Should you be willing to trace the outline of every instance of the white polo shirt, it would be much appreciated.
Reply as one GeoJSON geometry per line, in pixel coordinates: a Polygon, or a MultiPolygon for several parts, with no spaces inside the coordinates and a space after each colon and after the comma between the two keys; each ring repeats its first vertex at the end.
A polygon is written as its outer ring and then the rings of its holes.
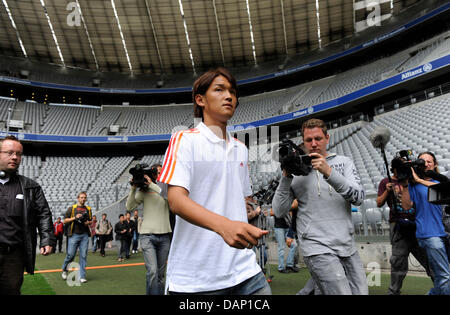
{"type": "MultiPolygon", "coordinates": [[[[235,139],[227,132],[228,142],[216,136],[204,123],[200,123],[196,128],[178,132],[172,136],[166,153],[162,170],[158,180],[169,185],[180,186],[188,190],[191,199],[211,211],[235,221],[248,222],[244,198],[252,194],[249,181],[248,166],[248,151],[245,145],[235,139]]],[[[239,284],[260,272],[261,269],[257,263],[255,254],[253,250],[232,248],[215,232],[194,225],[177,216],[173,239],[169,253],[166,284],[169,291],[180,292],[198,292],[209,291],[227,288],[239,284]]]]}

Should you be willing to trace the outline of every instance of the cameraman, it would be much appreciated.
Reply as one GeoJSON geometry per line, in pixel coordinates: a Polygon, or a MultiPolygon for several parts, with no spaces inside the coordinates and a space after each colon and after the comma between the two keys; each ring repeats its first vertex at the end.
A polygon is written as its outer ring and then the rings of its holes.
{"type": "Polygon", "coordinates": [[[279,185],[273,199],[272,206],[275,216],[282,217],[286,215],[290,209],[294,199],[298,200],[297,227],[297,233],[304,260],[314,280],[324,295],[357,294],[368,295],[368,288],[364,268],[356,248],[353,236],[354,232],[351,215],[351,204],[360,205],[364,198],[364,192],[354,164],[349,158],[327,153],[327,148],[329,137],[325,123],[318,119],[311,119],[302,124],[302,136],[306,150],[312,158],[312,170],[307,176],[293,176],[284,169],[279,185]]]}
{"type": "MultiPolygon", "coordinates": [[[[413,168],[411,168],[413,179],[406,179],[401,181],[402,189],[402,209],[409,209],[414,207],[416,211],[416,235],[419,244],[426,252],[430,267],[434,275],[434,287],[430,290],[429,294],[444,295],[450,295],[450,277],[449,262],[446,247],[446,234],[442,220],[442,209],[440,205],[436,205],[428,202],[428,187],[439,182],[423,174],[421,179],[416,173],[413,168]]],[[[429,171],[433,171],[438,173],[437,162],[433,153],[429,151],[419,154],[418,158],[425,160],[425,172],[429,171]]]]}
{"type": "Polygon", "coordinates": [[[406,161],[401,157],[395,157],[391,162],[391,173],[392,171],[391,183],[386,176],[379,184],[378,188],[377,207],[381,207],[387,202],[390,209],[389,215],[391,246],[392,244],[392,254],[390,258],[391,272],[391,282],[388,291],[388,295],[399,295],[403,281],[408,271],[408,259],[410,252],[425,269],[428,275],[430,275],[430,271],[425,251],[418,245],[417,239],[415,234],[416,230],[415,219],[415,209],[411,208],[407,210],[403,210],[401,206],[401,187],[399,181],[404,175],[401,171],[399,176],[399,170],[406,161]]]}
{"type": "Polygon", "coordinates": [[[80,281],[82,283],[87,282],[86,277],[86,269],[87,257],[90,234],[90,225],[92,222],[92,212],[90,207],[85,204],[87,200],[87,193],[83,191],[78,194],[77,199],[77,203],[69,207],[65,214],[63,223],[68,226],[67,227],[68,247],[66,256],[62,266],[62,278],[66,281],[68,274],[67,267],[74,259],[78,248],[79,249],[80,281]]]}
{"type": "MultiPolygon", "coordinates": [[[[161,196],[162,188],[156,183],[156,179],[159,175],[161,171],[161,165],[157,164],[152,166],[151,179],[148,175],[144,175],[146,188],[137,190],[136,186],[131,182],[132,186],[126,203],[126,207],[129,211],[135,208],[143,202],[143,220],[141,225],[139,238],[143,252],[147,272],[146,277],[146,295],[162,295],[164,291],[164,278],[167,260],[170,247],[172,229],[171,228],[169,215],[170,213],[168,199],[161,196]]],[[[161,186],[167,185],[160,183],[161,186]]]]}

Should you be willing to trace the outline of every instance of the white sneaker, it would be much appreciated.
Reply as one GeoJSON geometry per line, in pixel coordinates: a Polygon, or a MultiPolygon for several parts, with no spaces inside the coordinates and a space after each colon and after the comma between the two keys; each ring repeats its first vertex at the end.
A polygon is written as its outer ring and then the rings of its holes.
{"type": "Polygon", "coordinates": [[[63,271],[61,275],[63,280],[66,280],[68,276],[68,275],[67,271],[63,271]]]}
{"type": "Polygon", "coordinates": [[[87,281],[87,280],[83,278],[81,279],[80,280],[81,283],[86,283],[87,281]]]}

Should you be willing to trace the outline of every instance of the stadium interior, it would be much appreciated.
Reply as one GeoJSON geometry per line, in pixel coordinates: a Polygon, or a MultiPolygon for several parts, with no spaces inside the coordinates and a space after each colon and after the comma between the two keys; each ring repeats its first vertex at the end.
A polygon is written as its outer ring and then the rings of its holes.
{"type": "Polygon", "coordinates": [[[371,145],[369,136],[378,125],[388,127],[392,136],[385,149],[389,162],[399,150],[411,149],[415,152],[435,151],[441,172],[450,172],[450,9],[448,1],[401,0],[379,1],[380,22],[375,25],[368,22],[373,11],[357,5],[365,1],[325,0],[283,1],[242,1],[234,0],[212,1],[73,1],[82,10],[81,20],[70,20],[72,11],[66,7],[69,2],[52,0],[27,2],[7,0],[0,5],[0,81],[0,134],[16,134],[24,145],[24,155],[19,172],[41,183],[55,218],[63,215],[69,204],[74,202],[78,192],[87,190],[88,202],[96,213],[108,213],[114,219],[125,209],[124,204],[129,191],[130,169],[138,163],[162,163],[170,134],[179,127],[194,128],[191,89],[192,83],[204,71],[212,67],[225,66],[237,77],[240,91],[239,107],[229,123],[239,138],[238,126],[260,129],[258,140],[243,136],[250,150],[250,172],[254,194],[282,176],[279,164],[271,158],[279,140],[287,138],[301,144],[300,125],[307,118],[320,118],[327,122],[330,135],[329,151],[348,156],[354,161],[366,192],[366,202],[352,211],[356,236],[387,239],[389,208],[377,208],[375,200],[379,181],[387,175],[380,150],[371,145]],[[279,128],[279,138],[262,137],[260,127],[279,128]]]}

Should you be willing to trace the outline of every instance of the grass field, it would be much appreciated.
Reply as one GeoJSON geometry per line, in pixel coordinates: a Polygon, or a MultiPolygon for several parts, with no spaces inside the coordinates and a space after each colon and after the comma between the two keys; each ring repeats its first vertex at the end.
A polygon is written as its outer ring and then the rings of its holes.
{"type": "MultiPolygon", "coordinates": [[[[106,258],[97,254],[88,253],[88,267],[121,265],[121,267],[91,269],[87,271],[87,282],[78,286],[70,286],[61,277],[61,271],[53,272],[37,273],[33,275],[25,275],[24,283],[22,287],[22,295],[29,295],[145,295],[145,265],[131,266],[125,265],[142,264],[144,261],[141,253],[132,255],[129,260],[117,263],[115,251],[107,252],[106,258]]],[[[299,273],[282,274],[277,272],[277,265],[270,265],[270,273],[273,277],[271,284],[273,295],[294,295],[305,285],[309,278],[309,272],[305,269],[300,269],[299,273]]],[[[408,275],[405,280],[402,291],[403,295],[425,295],[433,284],[428,277],[408,275]]],[[[55,254],[45,257],[38,255],[35,268],[40,271],[51,270],[59,270],[66,254],[55,254]]],[[[390,280],[389,274],[381,273],[380,286],[369,286],[369,295],[386,295],[390,280]]],[[[74,260],[78,262],[78,257],[74,260]]]]}

